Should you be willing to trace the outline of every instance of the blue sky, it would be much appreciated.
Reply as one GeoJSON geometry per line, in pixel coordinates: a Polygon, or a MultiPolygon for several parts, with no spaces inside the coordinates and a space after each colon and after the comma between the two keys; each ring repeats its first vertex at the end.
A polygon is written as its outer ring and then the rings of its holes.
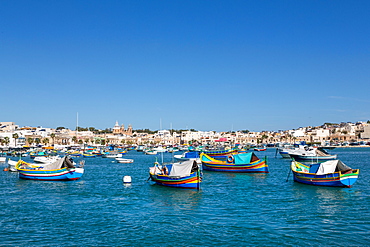
{"type": "Polygon", "coordinates": [[[148,128],[153,130],[170,128],[224,131],[248,129],[252,131],[293,129],[305,126],[317,126],[327,122],[347,122],[366,121],[370,119],[370,1],[246,1],[219,1],[215,0],[203,1],[139,1],[110,0],[104,1],[37,1],[1,0],[0,5],[0,88],[1,101],[0,121],[12,121],[21,126],[66,127],[72,129],[76,128],[76,116],[78,111],[79,127],[112,128],[116,121],[126,126],[130,124],[136,129],[148,128]]]}

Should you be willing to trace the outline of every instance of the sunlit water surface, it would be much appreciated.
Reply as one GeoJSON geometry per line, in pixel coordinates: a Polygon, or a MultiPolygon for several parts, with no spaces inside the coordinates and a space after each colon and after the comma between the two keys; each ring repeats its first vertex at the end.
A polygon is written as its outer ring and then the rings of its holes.
{"type": "MultiPolygon", "coordinates": [[[[0,171],[0,214],[1,246],[197,246],[246,246],[255,245],[274,246],[278,245],[291,246],[365,246],[370,244],[370,193],[369,184],[370,162],[370,148],[338,148],[329,152],[338,154],[338,158],[351,167],[360,169],[360,177],[352,188],[340,188],[318,187],[295,183],[289,171],[289,160],[282,159],[273,148],[255,154],[261,158],[267,155],[270,174],[237,174],[210,172],[204,171],[204,179],[200,191],[169,188],[155,185],[148,179],[148,168],[155,161],[155,157],[130,150],[126,156],[135,160],[134,164],[120,164],[104,158],[86,158],[85,173],[81,180],[68,182],[50,182],[21,180],[16,173],[0,171]],[[132,176],[132,184],[128,185],[121,183],[124,175],[132,176]]],[[[164,161],[170,161],[173,155],[165,153],[164,161]]]]}

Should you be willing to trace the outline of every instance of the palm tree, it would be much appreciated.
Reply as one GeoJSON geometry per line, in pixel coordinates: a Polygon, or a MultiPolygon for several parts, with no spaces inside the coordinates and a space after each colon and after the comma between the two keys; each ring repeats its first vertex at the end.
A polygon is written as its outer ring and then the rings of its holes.
{"type": "Polygon", "coordinates": [[[31,145],[32,145],[32,144],[34,141],[34,139],[30,137],[27,139],[28,144],[31,145]]]}
{"type": "Polygon", "coordinates": [[[45,138],[41,141],[43,142],[45,146],[49,143],[49,139],[47,138],[45,138]]]}
{"type": "Polygon", "coordinates": [[[9,145],[10,139],[9,141],[9,137],[4,137],[4,143],[7,145],[9,145]]]}
{"type": "Polygon", "coordinates": [[[36,145],[39,145],[41,141],[40,142],[40,138],[35,138],[35,141],[36,145]]]}
{"type": "Polygon", "coordinates": [[[295,136],[291,139],[293,139],[293,143],[295,143],[297,138],[295,136]]]}
{"type": "Polygon", "coordinates": [[[265,134],[264,133],[261,137],[261,145],[263,142],[263,140],[268,138],[269,137],[265,134]]]}
{"type": "Polygon", "coordinates": [[[73,135],[72,140],[75,144],[77,142],[77,138],[78,137],[74,136],[73,135]]]}
{"type": "Polygon", "coordinates": [[[15,133],[11,136],[14,138],[15,144],[15,148],[16,146],[16,141],[19,137],[17,133],[15,133]]]}

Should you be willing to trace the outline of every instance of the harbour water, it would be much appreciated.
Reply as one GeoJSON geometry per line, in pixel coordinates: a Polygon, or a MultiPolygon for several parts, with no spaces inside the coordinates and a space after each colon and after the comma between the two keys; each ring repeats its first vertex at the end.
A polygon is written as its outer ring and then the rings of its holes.
{"type": "MultiPolygon", "coordinates": [[[[131,164],[120,164],[106,158],[86,158],[85,173],[80,180],[68,182],[53,182],[21,180],[16,173],[0,171],[0,214],[1,246],[216,246],[278,246],[368,246],[370,242],[370,148],[338,148],[329,152],[338,154],[338,158],[351,167],[360,169],[360,176],[352,188],[340,188],[320,187],[294,183],[289,170],[290,161],[275,155],[275,149],[271,148],[266,151],[255,153],[261,158],[267,155],[270,174],[234,174],[203,171],[203,181],[200,191],[169,188],[155,185],[148,179],[148,168],[155,161],[155,157],[134,151],[129,151],[124,157],[136,160],[131,164]],[[132,184],[123,184],[122,179],[126,174],[132,177],[132,184]]],[[[172,154],[165,153],[164,161],[171,161],[172,154]]]]}

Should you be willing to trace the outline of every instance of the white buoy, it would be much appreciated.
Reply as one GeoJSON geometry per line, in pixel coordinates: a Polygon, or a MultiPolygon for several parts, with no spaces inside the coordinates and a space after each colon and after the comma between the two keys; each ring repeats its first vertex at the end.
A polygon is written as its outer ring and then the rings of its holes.
{"type": "Polygon", "coordinates": [[[131,176],[124,176],[123,179],[123,183],[131,183],[132,181],[131,176]]]}

